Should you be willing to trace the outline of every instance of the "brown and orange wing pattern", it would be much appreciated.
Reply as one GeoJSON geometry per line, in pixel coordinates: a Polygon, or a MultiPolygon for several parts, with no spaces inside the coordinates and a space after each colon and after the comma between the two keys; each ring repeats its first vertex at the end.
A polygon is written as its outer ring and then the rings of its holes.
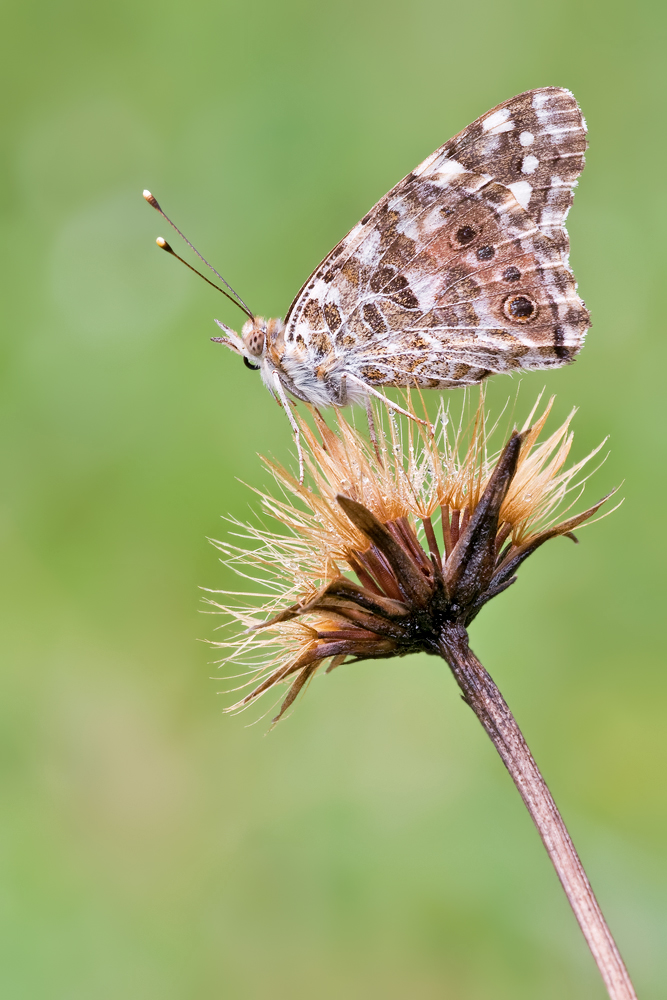
{"type": "Polygon", "coordinates": [[[487,113],[427,158],[380,201],[318,267],[294,301],[286,318],[285,347],[325,379],[337,380],[347,372],[371,385],[446,387],[477,383],[492,373],[557,366],[567,363],[582,346],[589,319],[568,264],[569,243],[564,224],[576,179],[584,164],[585,124],[572,94],[559,88],[545,88],[517,96],[487,113]]]}

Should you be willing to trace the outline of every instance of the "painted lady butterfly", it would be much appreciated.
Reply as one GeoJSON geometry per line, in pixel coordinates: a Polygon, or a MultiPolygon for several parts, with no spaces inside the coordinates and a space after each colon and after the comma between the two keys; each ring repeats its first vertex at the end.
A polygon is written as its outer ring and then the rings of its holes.
{"type": "Polygon", "coordinates": [[[570,362],[582,346],[590,321],[568,264],[569,242],[564,223],[573,199],[573,188],[584,165],[587,126],[571,92],[551,87],[526,92],[495,107],[437,150],[391,190],[326,257],[304,284],[283,320],[251,317],[240,335],[218,321],[226,336],[218,339],[260,372],[268,388],[280,399],[292,420],[285,392],[319,407],[365,401],[381,387],[451,388],[479,383],[494,373],[559,367],[570,362]]]}

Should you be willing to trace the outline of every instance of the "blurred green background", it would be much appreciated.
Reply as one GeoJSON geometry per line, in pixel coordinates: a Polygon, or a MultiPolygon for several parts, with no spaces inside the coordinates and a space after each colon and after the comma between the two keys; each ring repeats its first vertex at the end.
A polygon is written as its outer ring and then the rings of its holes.
{"type": "MultiPolygon", "coordinates": [[[[205,538],[225,532],[220,515],[247,516],[253,497],[238,481],[263,484],[258,451],[291,461],[290,429],[256,376],[211,342],[213,314],[237,326],[242,316],[153,245],[165,227],[139,195],[147,186],[259,314],[282,315],[308,272],[369,207],[432,149],[496,103],[531,87],[555,84],[573,89],[588,119],[591,149],[569,223],[576,274],[595,321],[585,351],[570,369],[523,379],[525,407],[543,385],[558,393],[557,418],[578,404],[576,456],[611,434],[611,457],[586,494],[591,501],[622,480],[626,503],[615,515],[581,533],[581,546],[550,542],[473,627],[473,644],[512,705],[568,823],[643,1000],[666,996],[667,948],[665,589],[665,224],[665,5],[655,2],[355,2],[87,3],[5,2],[1,45],[3,278],[1,536],[3,549],[0,841],[0,992],[4,998],[65,1000],[366,999],[537,1000],[602,998],[605,993],[534,830],[507,775],[441,662],[425,657],[356,666],[317,680],[292,718],[272,733],[226,716],[206,644],[218,622],[201,614],[199,586],[233,585],[205,538]]],[[[516,384],[499,378],[489,396],[501,403],[516,384]]]]}

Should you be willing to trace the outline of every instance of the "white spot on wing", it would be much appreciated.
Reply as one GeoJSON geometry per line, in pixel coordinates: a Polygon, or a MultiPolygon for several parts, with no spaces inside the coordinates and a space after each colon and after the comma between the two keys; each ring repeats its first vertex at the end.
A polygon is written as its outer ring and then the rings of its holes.
{"type": "Polygon", "coordinates": [[[511,115],[509,109],[503,108],[489,115],[483,120],[482,124],[484,131],[489,131],[507,122],[511,115]]]}
{"type": "Polygon", "coordinates": [[[533,174],[539,164],[538,158],[531,154],[527,154],[522,161],[521,172],[524,174],[533,174]]]}
{"type": "Polygon", "coordinates": [[[450,158],[444,158],[435,171],[430,172],[426,171],[427,176],[435,182],[443,186],[447,186],[451,178],[466,172],[466,169],[461,163],[454,159],[450,158]]]}
{"type": "Polygon", "coordinates": [[[522,146],[530,146],[534,141],[534,135],[529,131],[523,131],[519,136],[519,141],[522,146]]]}
{"type": "Polygon", "coordinates": [[[324,302],[330,289],[328,284],[321,278],[320,278],[315,281],[311,290],[310,289],[309,297],[315,299],[321,304],[324,302]]]}
{"type": "Polygon", "coordinates": [[[360,263],[371,266],[376,263],[379,254],[380,238],[381,234],[377,230],[370,233],[366,239],[361,243],[357,250],[357,256],[360,263]]]}
{"type": "Polygon", "coordinates": [[[534,109],[541,109],[549,102],[550,96],[549,94],[538,90],[533,95],[532,104],[534,109]]]}
{"type": "Polygon", "coordinates": [[[509,190],[512,192],[517,202],[520,204],[523,209],[527,209],[533,190],[532,185],[526,181],[519,181],[508,185],[509,190]]]}
{"type": "Polygon", "coordinates": [[[510,131],[514,129],[515,125],[513,121],[509,119],[509,121],[494,127],[489,133],[491,135],[497,135],[501,133],[510,131]]]}

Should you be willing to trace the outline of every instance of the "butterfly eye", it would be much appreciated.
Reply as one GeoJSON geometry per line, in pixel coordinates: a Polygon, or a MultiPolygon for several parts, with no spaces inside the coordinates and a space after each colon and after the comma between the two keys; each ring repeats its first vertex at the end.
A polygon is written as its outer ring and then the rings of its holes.
{"type": "Polygon", "coordinates": [[[248,357],[243,356],[243,361],[245,365],[249,370],[256,371],[260,370],[260,366],[252,364],[247,358],[248,357]]]}
{"type": "Polygon", "coordinates": [[[537,306],[532,300],[522,295],[509,297],[505,300],[504,307],[505,314],[512,320],[520,322],[527,322],[535,316],[537,311],[537,306]]]}
{"type": "Polygon", "coordinates": [[[243,339],[245,346],[249,353],[255,357],[260,358],[264,351],[266,340],[266,323],[260,319],[244,325],[243,332],[243,339]]]}

